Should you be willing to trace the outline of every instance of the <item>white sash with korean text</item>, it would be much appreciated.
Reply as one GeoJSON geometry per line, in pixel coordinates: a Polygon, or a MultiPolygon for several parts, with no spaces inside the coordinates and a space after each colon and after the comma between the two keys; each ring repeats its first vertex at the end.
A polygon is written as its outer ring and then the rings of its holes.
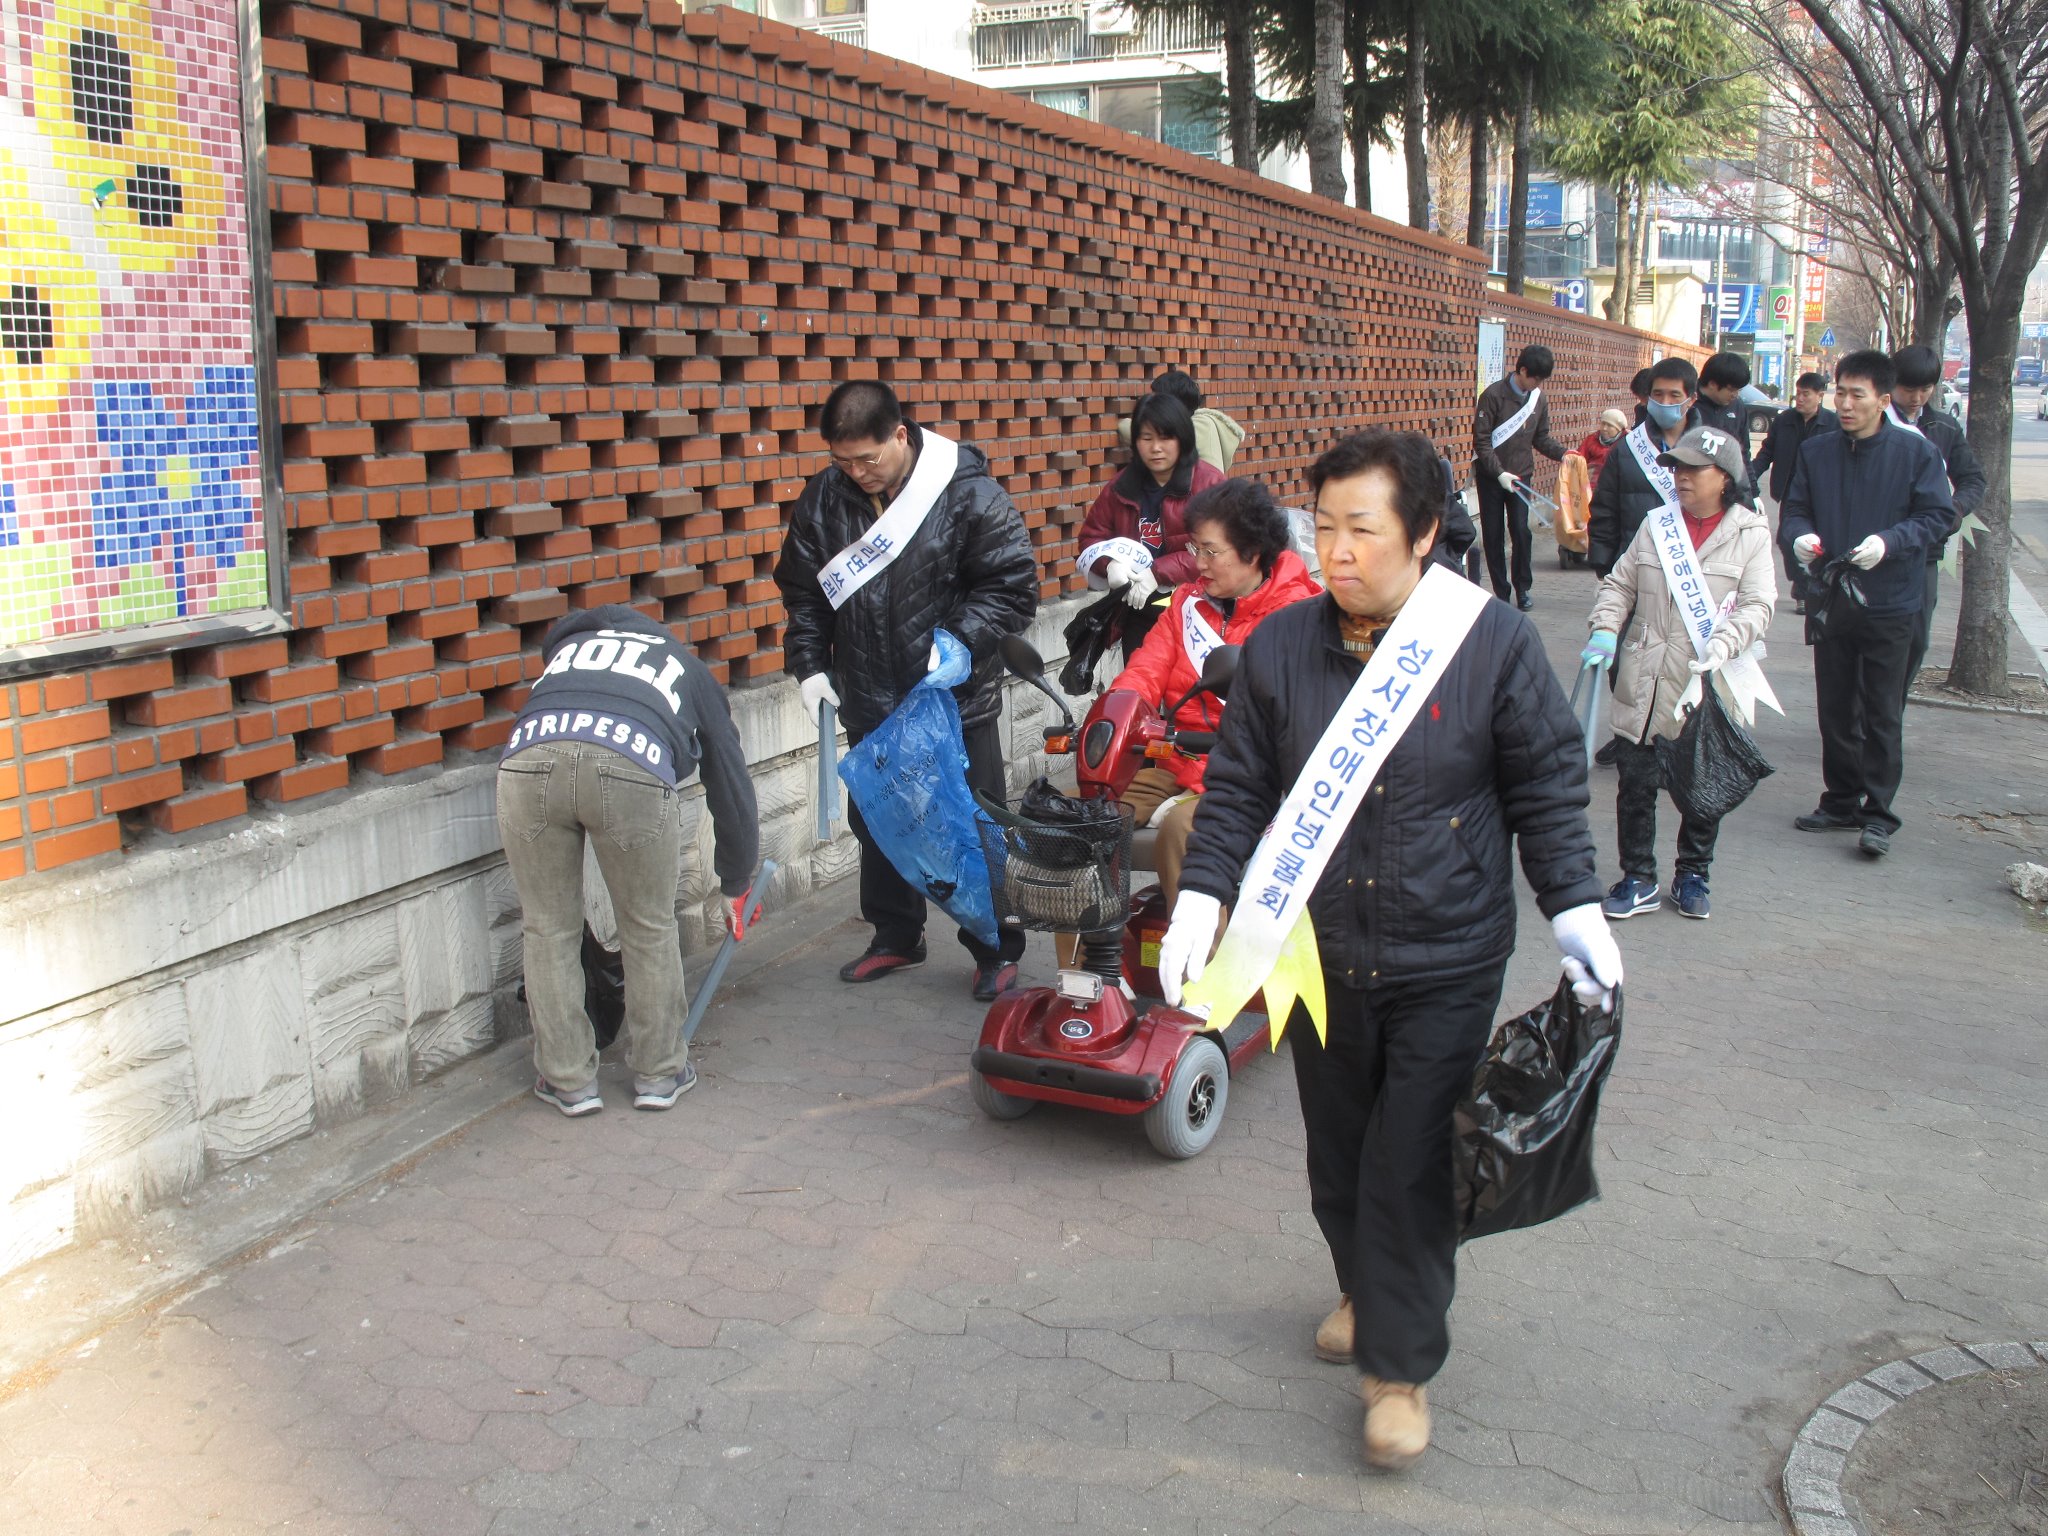
{"type": "MultiPolygon", "coordinates": [[[[1699,660],[1706,661],[1717,624],[1734,607],[1735,593],[1718,609],[1713,601],[1677,502],[1670,500],[1650,514],[1647,520],[1669,592],[1680,614],[1699,660]]],[[[1756,704],[1763,703],[1782,714],[1782,708],[1760,667],[1761,642],[1717,669],[1727,697],[1747,724],[1754,724],[1756,704]]]]}
{"type": "Polygon", "coordinates": [[[858,541],[839,552],[820,572],[819,583],[825,598],[835,611],[868,582],[888,567],[914,538],[955,475],[959,456],[958,444],[925,428],[919,453],[911,475],[892,504],[858,541]]]}
{"type": "Polygon", "coordinates": [[[1489,600],[1483,590],[1433,562],[1323,732],[1248,863],[1229,926],[1203,977],[1187,989],[1191,1004],[1208,1007],[1211,1027],[1222,1028],[1263,985],[1275,1044],[1295,997],[1301,997],[1320,1034],[1324,1001],[1308,901],[1336,848],[1392,752],[1420,713],[1489,600]]]}
{"type": "Polygon", "coordinates": [[[1639,423],[1630,431],[1625,440],[1633,456],[1654,490],[1669,504],[1676,501],[1676,484],[1673,470],[1656,462],[1662,449],[1652,444],[1648,423],[1639,423]]]}
{"type": "Polygon", "coordinates": [[[1077,562],[1092,590],[1104,590],[1108,584],[1106,572],[1095,569],[1097,561],[1119,561],[1134,569],[1150,569],[1156,556],[1149,546],[1129,537],[1117,536],[1095,542],[1082,551],[1077,562]]]}
{"type": "Polygon", "coordinates": [[[1210,653],[1225,643],[1224,638],[1199,611],[1200,599],[1199,594],[1191,594],[1182,609],[1182,634],[1184,651],[1198,679],[1202,674],[1204,665],[1210,653]]]}
{"type": "Polygon", "coordinates": [[[1490,438],[1490,447],[1496,451],[1523,429],[1533,415],[1542,396],[1541,387],[1533,388],[1518,412],[1494,428],[1490,438]]]}

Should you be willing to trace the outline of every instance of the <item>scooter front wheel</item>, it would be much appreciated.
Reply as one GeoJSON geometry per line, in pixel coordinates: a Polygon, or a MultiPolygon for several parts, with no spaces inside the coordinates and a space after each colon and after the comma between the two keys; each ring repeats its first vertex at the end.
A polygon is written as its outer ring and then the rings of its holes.
{"type": "Polygon", "coordinates": [[[1032,1098],[1007,1094],[994,1087],[982,1073],[969,1068],[970,1091],[976,1105],[990,1118],[1001,1121],[1018,1119],[1032,1111],[1040,1101],[1032,1098]]]}
{"type": "Polygon", "coordinates": [[[1211,1143],[1220,1127],[1227,1102],[1229,1082],[1228,1066],[1223,1051],[1209,1038],[1193,1038],[1182,1050],[1163,1098],[1143,1114],[1144,1129],[1155,1150],[1168,1158],[1185,1159],[1199,1154],[1211,1143]]]}

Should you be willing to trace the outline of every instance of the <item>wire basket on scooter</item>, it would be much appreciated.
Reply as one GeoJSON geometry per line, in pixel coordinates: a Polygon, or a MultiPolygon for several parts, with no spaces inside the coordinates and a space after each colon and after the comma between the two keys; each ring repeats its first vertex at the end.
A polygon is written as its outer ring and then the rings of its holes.
{"type": "Polygon", "coordinates": [[[978,823],[999,922],[1003,927],[1082,934],[1121,928],[1128,915],[1132,822],[1129,810],[1115,801],[1078,799],[1060,794],[1042,779],[1027,790],[1017,814],[977,793],[985,818],[978,823]]]}

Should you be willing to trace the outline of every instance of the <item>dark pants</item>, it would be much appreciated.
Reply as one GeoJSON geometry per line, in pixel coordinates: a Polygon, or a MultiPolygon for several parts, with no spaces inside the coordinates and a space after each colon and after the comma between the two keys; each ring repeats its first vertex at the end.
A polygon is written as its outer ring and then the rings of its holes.
{"type": "MultiPolygon", "coordinates": [[[[1616,737],[1614,750],[1619,782],[1616,805],[1618,844],[1623,875],[1656,882],[1658,865],[1655,849],[1657,800],[1663,783],[1654,746],[1616,737]]],[[[1710,869],[1720,822],[1681,816],[1675,865],[1677,874],[1692,873],[1705,877],[1710,869]]]]}
{"type": "MultiPolygon", "coordinates": [[[[858,808],[848,797],[849,821],[861,848],[860,877],[861,917],[874,926],[876,943],[894,952],[914,952],[923,940],[927,902],[922,892],[902,875],[872,840],[858,808]]],[[[1006,795],[1005,771],[997,722],[964,727],[964,740],[968,761],[968,786],[1000,802],[1006,795]]],[[[1001,931],[998,948],[991,949],[965,930],[958,931],[959,940],[979,964],[1020,958],[1026,945],[1021,931],[1001,931]]]]}
{"type": "Polygon", "coordinates": [[[1822,813],[1894,831],[1901,825],[1891,806],[1903,772],[1902,730],[1907,658],[1920,620],[1917,613],[1882,617],[1860,616],[1846,633],[1813,645],[1824,791],[1818,806],[1822,813]]]}
{"type": "Polygon", "coordinates": [[[1477,477],[1482,537],[1488,571],[1495,596],[1505,599],[1510,596],[1510,569],[1504,539],[1512,542],[1512,590],[1515,595],[1527,594],[1532,588],[1531,539],[1527,505],[1520,496],[1509,496],[1496,481],[1481,474],[1477,477]]]}
{"type": "Polygon", "coordinates": [[[1904,678],[1904,689],[1908,692],[1923,663],[1931,642],[1931,627],[1938,601],[1940,568],[1937,563],[1929,563],[1926,568],[1925,599],[1907,655],[1904,678]]]}
{"type": "Polygon", "coordinates": [[[1325,972],[1329,1038],[1323,1043],[1299,1012],[1287,1028],[1307,1137],[1307,1167],[1313,1212],[1331,1251],[1340,1290],[1354,1301],[1356,1364],[1363,1373],[1391,1381],[1425,1383],[1439,1371],[1450,1349],[1447,1316],[1454,1289],[1458,1225],[1454,1207],[1452,1117],[1490,1036],[1505,967],[1419,982],[1381,984],[1360,990],[1325,972]]]}

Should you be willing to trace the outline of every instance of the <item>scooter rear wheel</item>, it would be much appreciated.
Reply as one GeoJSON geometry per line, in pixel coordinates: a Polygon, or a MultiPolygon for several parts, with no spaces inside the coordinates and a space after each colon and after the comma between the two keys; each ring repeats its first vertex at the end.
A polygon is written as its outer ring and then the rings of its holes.
{"type": "Polygon", "coordinates": [[[1168,1158],[1185,1159],[1197,1155],[1209,1145],[1219,1130],[1227,1102],[1229,1082],[1228,1064],[1222,1050],[1209,1038],[1194,1038],[1182,1050],[1163,1098],[1143,1114],[1144,1129],[1155,1150],[1168,1158]]]}
{"type": "Polygon", "coordinates": [[[1001,1121],[1015,1120],[1031,1112],[1040,1101],[1032,1098],[1007,1094],[994,1087],[983,1074],[969,1068],[970,1091],[975,1103],[987,1117],[1001,1121]]]}

